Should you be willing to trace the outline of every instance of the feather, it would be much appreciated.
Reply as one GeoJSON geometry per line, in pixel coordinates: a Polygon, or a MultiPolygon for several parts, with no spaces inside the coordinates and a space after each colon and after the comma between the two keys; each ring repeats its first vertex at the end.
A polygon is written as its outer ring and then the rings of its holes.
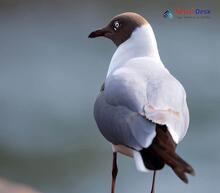
{"type": "Polygon", "coordinates": [[[156,128],[156,132],[157,134],[152,143],[148,148],[145,148],[140,151],[144,164],[147,169],[156,170],[162,169],[165,164],[169,165],[180,179],[186,183],[188,183],[188,179],[187,178],[186,173],[193,175],[195,175],[194,169],[175,152],[176,148],[176,145],[171,136],[166,126],[157,124],[156,128]]]}

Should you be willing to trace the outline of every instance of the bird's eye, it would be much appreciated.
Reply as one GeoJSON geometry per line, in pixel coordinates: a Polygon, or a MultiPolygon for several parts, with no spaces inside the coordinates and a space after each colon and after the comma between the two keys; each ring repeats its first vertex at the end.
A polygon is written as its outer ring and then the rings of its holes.
{"type": "Polygon", "coordinates": [[[120,27],[120,23],[117,21],[115,21],[113,25],[113,26],[114,31],[118,31],[116,30],[120,27]]]}

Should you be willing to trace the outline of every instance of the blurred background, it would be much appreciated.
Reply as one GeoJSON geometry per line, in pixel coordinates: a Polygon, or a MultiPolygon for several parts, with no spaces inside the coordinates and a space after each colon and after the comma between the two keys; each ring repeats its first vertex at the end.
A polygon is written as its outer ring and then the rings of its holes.
{"type": "MultiPolygon", "coordinates": [[[[220,99],[220,91],[219,87],[220,79],[219,55],[220,45],[220,1],[158,1],[154,0],[150,1],[127,0],[121,1],[94,1],[46,0],[0,0],[0,180],[0,192],[14,192],[2,188],[2,184],[6,184],[10,182],[27,185],[42,193],[105,193],[110,192],[111,169],[112,155],[111,147],[100,134],[93,118],[93,105],[107,71],[110,60],[116,48],[109,40],[103,38],[92,40],[87,38],[88,34],[95,29],[102,26],[114,15],[127,11],[133,11],[141,14],[146,17],[153,27],[157,40],[160,54],[165,66],[183,83],[188,95],[188,101],[191,117],[189,132],[177,150],[196,170],[196,177],[190,178],[190,182],[187,186],[181,182],[168,167],[158,173],[156,189],[158,193],[190,193],[194,192],[206,193],[211,190],[215,192],[220,192],[219,180],[220,176],[220,155],[219,151],[220,141],[219,117],[220,99]],[[180,8],[185,9],[198,8],[211,10],[210,18],[181,18],[165,19],[162,15],[167,8],[180,8]]],[[[137,172],[133,161],[123,156],[119,156],[119,171],[117,191],[122,193],[149,192],[152,178],[152,173],[146,174],[137,172]]]]}

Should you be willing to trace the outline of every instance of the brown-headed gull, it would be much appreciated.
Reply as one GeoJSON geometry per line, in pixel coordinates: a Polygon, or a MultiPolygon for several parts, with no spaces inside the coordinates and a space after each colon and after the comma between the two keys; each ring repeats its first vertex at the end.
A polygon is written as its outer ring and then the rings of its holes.
{"type": "Polygon", "coordinates": [[[176,146],[184,137],[187,131],[189,123],[189,114],[186,99],[185,90],[181,84],[175,77],[171,75],[162,62],[159,55],[155,36],[150,24],[141,16],[135,13],[128,12],[116,16],[104,27],[93,32],[89,35],[89,39],[101,36],[111,39],[116,44],[117,48],[111,60],[105,81],[96,100],[94,108],[94,114],[97,125],[104,137],[112,144],[113,154],[112,183],[112,193],[114,193],[116,178],[118,170],[117,165],[117,152],[134,158],[137,169],[141,171],[146,171],[150,170],[154,171],[151,192],[154,192],[154,184],[156,171],[162,169],[166,164],[171,167],[177,176],[186,183],[188,182],[186,174],[194,175],[194,171],[192,167],[181,158],[176,152],[176,146]]]}

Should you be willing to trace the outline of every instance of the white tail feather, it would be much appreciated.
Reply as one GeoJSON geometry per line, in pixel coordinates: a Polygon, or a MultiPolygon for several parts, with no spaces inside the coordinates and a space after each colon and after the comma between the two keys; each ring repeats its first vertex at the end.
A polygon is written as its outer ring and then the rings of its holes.
{"type": "Polygon", "coordinates": [[[143,160],[139,152],[134,150],[133,153],[133,155],[135,163],[136,166],[138,171],[144,172],[148,172],[149,171],[145,166],[143,162],[143,160]]]}

